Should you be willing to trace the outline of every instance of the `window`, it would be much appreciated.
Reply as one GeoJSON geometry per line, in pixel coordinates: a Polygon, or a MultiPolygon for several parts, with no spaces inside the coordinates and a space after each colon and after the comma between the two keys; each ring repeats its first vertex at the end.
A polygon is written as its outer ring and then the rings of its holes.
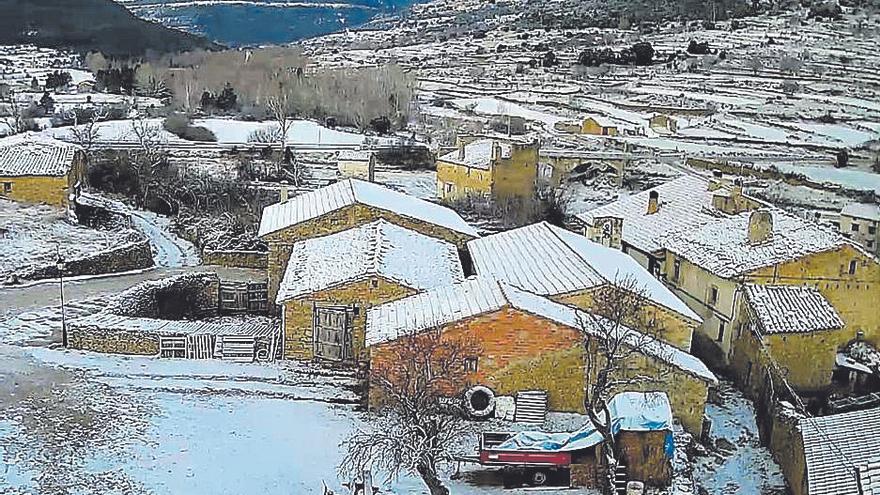
{"type": "Polygon", "coordinates": [[[681,262],[679,259],[675,259],[673,265],[673,280],[678,281],[680,280],[680,276],[681,262]]]}
{"type": "Polygon", "coordinates": [[[708,297],[708,301],[707,301],[709,305],[714,306],[718,301],[718,288],[715,286],[711,286],[709,290],[708,297]]]}
{"type": "Polygon", "coordinates": [[[371,287],[373,288],[377,288],[378,286],[378,280],[376,279],[371,279],[371,287]]]}
{"type": "Polygon", "coordinates": [[[854,232],[859,232],[860,228],[859,224],[855,223],[852,223],[851,226],[851,231],[854,232]]]}
{"type": "Polygon", "coordinates": [[[872,225],[868,227],[868,233],[873,235],[874,234],[876,233],[876,226],[872,225]]]}
{"type": "Polygon", "coordinates": [[[445,183],[443,184],[444,188],[444,193],[446,194],[450,194],[453,192],[454,188],[454,184],[450,183],[445,183]]]}
{"type": "Polygon", "coordinates": [[[724,337],[725,329],[725,324],[723,321],[719,321],[719,323],[717,339],[718,342],[722,342],[724,337]]]}
{"type": "Polygon", "coordinates": [[[3,193],[10,193],[12,190],[12,182],[4,182],[2,183],[3,193]]]}
{"type": "Polygon", "coordinates": [[[868,242],[867,240],[867,246],[869,249],[873,249],[874,245],[874,241],[873,240],[869,240],[868,242]]]}
{"type": "Polygon", "coordinates": [[[478,371],[478,357],[469,357],[464,359],[464,371],[467,373],[474,373],[478,371]]]}
{"type": "Polygon", "coordinates": [[[857,265],[857,261],[856,260],[852,260],[851,262],[850,260],[848,272],[851,275],[855,274],[857,265]]]}

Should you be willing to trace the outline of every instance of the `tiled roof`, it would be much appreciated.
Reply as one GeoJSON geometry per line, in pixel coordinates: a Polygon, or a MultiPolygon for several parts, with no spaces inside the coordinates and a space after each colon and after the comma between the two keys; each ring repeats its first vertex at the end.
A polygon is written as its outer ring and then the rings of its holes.
{"type": "Polygon", "coordinates": [[[464,157],[462,158],[459,150],[452,151],[441,157],[439,160],[446,162],[464,165],[471,168],[477,168],[485,170],[490,170],[493,149],[496,145],[501,148],[501,158],[510,158],[512,151],[511,145],[507,143],[501,143],[491,139],[479,139],[464,146],[464,157]]]}
{"type": "Polygon", "coordinates": [[[808,332],[843,328],[844,323],[835,309],[825,297],[814,287],[786,286],[745,285],[744,291],[763,332],[767,334],[808,332]]]}
{"type": "Polygon", "coordinates": [[[460,282],[464,277],[456,246],[449,243],[421,234],[382,220],[378,220],[362,226],[326,236],[305,240],[294,244],[276,300],[279,305],[287,300],[373,275],[379,276],[418,290],[460,282]]]}
{"type": "Polygon", "coordinates": [[[731,278],[754,270],[795,260],[808,255],[832,250],[850,243],[841,235],[815,223],[798,218],[779,209],[765,209],[772,217],[772,233],[767,241],[753,246],[748,241],[748,228],[752,211],[712,222],[694,230],[668,235],[662,243],[666,248],[694,264],[723,278],[731,278]]]}
{"type": "MultiPolygon", "coordinates": [[[[803,439],[808,491],[810,495],[860,495],[858,475],[859,469],[876,461],[880,450],[880,408],[875,408],[821,417],[802,419],[798,424],[803,439]]],[[[875,469],[870,469],[872,480],[876,473],[875,469]]]]}
{"type": "Polygon", "coordinates": [[[851,203],[843,207],[840,214],[856,218],[874,221],[880,221],[880,205],[863,203],[851,203]]]}
{"type": "Polygon", "coordinates": [[[549,296],[571,293],[632,278],[639,288],[644,290],[649,299],[686,317],[701,322],[700,317],[631,257],[621,251],[605,247],[582,236],[547,223],[542,222],[470,241],[468,246],[477,274],[482,277],[488,277],[508,283],[534,293],[549,296]]]}
{"type": "Polygon", "coordinates": [[[263,236],[319,217],[326,214],[357,203],[388,211],[402,216],[429,223],[473,237],[478,237],[476,229],[469,225],[454,211],[446,207],[398,192],[374,183],[353,179],[349,179],[291,198],[287,202],[274,204],[264,208],[258,235],[263,236]]]}
{"type": "MultiPolygon", "coordinates": [[[[590,328],[598,317],[594,315],[498,281],[472,278],[461,283],[449,286],[440,286],[412,296],[372,308],[367,313],[366,342],[368,346],[379,344],[495,311],[508,306],[575,329],[590,328]]],[[[654,338],[647,343],[643,334],[627,328],[621,328],[628,340],[637,342],[644,353],[678,368],[703,380],[714,384],[718,380],[700,359],[654,338]]]]}
{"type": "Polygon", "coordinates": [[[13,136],[0,140],[0,176],[12,177],[17,176],[59,176],[66,175],[74,163],[75,155],[80,148],[75,145],[50,138],[30,133],[13,136]]]}
{"type": "Polygon", "coordinates": [[[880,495],[880,453],[878,453],[878,457],[871,461],[859,467],[859,479],[861,491],[861,495],[880,495]]]}
{"type": "Polygon", "coordinates": [[[592,225],[597,217],[617,217],[623,219],[622,241],[644,252],[652,253],[663,249],[660,240],[664,234],[674,231],[685,231],[697,228],[724,215],[713,208],[712,197],[716,193],[708,190],[709,182],[699,177],[686,175],[648,190],[629,196],[621,198],[614,202],[577,215],[578,219],[587,225],[592,225]],[[649,195],[653,190],[659,194],[659,210],[652,215],[647,213],[649,195]]]}

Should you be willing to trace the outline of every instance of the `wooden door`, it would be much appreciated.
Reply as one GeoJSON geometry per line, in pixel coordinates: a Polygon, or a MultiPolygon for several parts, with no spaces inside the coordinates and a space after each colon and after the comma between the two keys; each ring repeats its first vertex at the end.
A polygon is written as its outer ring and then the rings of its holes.
{"type": "Polygon", "coordinates": [[[351,358],[352,351],[352,337],[353,313],[352,308],[336,306],[322,306],[314,305],[314,318],[313,331],[314,353],[316,358],[334,361],[343,361],[351,358]]]}

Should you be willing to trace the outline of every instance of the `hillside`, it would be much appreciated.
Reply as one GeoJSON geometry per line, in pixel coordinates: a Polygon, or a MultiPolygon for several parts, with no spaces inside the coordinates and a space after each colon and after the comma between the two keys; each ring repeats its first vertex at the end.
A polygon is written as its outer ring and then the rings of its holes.
{"type": "Polygon", "coordinates": [[[162,52],[174,52],[216,46],[200,37],[137,18],[122,6],[111,0],[0,0],[0,44],[16,44],[27,43],[49,47],[67,48],[82,52],[97,50],[109,55],[140,55],[149,51],[162,52]]]}

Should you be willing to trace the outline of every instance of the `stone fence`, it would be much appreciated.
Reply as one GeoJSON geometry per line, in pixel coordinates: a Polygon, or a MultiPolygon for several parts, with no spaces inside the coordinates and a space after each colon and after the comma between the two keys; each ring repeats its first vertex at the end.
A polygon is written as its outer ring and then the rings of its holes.
{"type": "MultiPolygon", "coordinates": [[[[145,239],[100,252],[81,258],[69,260],[65,260],[64,277],[91,275],[97,275],[149,268],[155,266],[149,242],[145,239]]],[[[13,276],[20,280],[36,280],[52,278],[58,278],[59,272],[55,264],[38,267],[31,267],[18,271],[13,276]]]]}

